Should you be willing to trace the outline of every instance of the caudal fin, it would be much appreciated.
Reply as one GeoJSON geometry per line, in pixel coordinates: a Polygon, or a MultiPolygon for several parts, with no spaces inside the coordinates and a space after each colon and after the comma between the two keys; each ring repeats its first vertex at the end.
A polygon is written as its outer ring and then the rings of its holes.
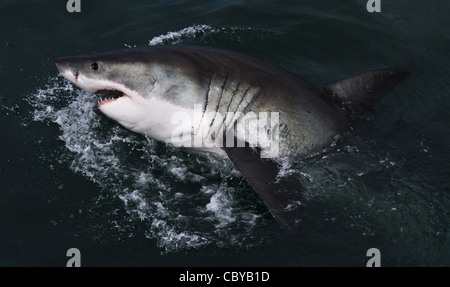
{"type": "Polygon", "coordinates": [[[409,72],[396,69],[385,68],[383,69],[378,69],[362,73],[334,83],[326,85],[323,88],[325,92],[325,97],[332,100],[336,100],[346,107],[350,108],[352,112],[358,116],[365,114],[365,112],[372,110],[372,104],[392,89],[397,84],[410,75],[409,72]]]}

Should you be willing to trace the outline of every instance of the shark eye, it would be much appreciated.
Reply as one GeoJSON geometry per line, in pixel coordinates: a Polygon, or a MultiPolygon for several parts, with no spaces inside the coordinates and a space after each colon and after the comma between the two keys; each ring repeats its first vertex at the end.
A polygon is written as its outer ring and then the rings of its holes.
{"type": "Polygon", "coordinates": [[[98,68],[98,64],[97,63],[93,63],[92,62],[91,67],[93,70],[97,70],[98,68]]]}

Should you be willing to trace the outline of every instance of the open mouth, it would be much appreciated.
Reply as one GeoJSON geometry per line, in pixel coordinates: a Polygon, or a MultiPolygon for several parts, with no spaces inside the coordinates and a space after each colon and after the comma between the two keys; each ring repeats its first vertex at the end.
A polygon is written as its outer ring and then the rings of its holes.
{"type": "Polygon", "coordinates": [[[102,95],[98,102],[98,107],[100,107],[105,104],[115,101],[120,98],[127,96],[127,95],[122,92],[118,90],[111,90],[103,89],[95,92],[94,94],[98,95],[102,95]]]}

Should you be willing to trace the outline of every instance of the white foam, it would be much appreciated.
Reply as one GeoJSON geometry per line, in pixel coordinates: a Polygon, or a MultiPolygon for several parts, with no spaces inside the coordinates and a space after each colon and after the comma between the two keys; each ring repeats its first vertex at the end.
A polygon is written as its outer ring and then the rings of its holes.
{"type": "MultiPolygon", "coordinates": [[[[224,247],[248,246],[254,244],[250,239],[253,231],[260,222],[261,216],[254,210],[246,208],[250,204],[236,196],[240,192],[239,188],[227,185],[224,179],[228,177],[232,178],[240,175],[226,159],[209,154],[196,153],[191,154],[132,133],[106,118],[96,110],[96,96],[87,93],[75,88],[61,77],[49,78],[47,86],[28,96],[27,101],[32,107],[31,120],[59,126],[60,135],[54,139],[63,141],[64,149],[44,155],[49,162],[57,162],[93,182],[103,191],[120,199],[131,220],[113,223],[121,229],[130,231],[122,236],[135,236],[133,229],[133,219],[142,222],[148,226],[145,236],[156,240],[158,246],[165,252],[175,252],[185,249],[214,245],[224,247]]],[[[103,204],[101,200],[96,204],[103,204]]]]}
{"type": "Polygon", "coordinates": [[[206,42],[215,41],[215,38],[219,37],[220,39],[222,36],[225,41],[230,41],[230,34],[234,36],[231,39],[235,39],[236,42],[242,42],[242,38],[246,38],[246,36],[265,35],[277,36],[274,32],[267,30],[260,29],[256,30],[250,27],[234,27],[220,28],[208,25],[202,24],[200,25],[195,25],[184,28],[177,31],[172,31],[165,34],[153,37],[149,42],[149,46],[162,45],[166,45],[170,44],[172,45],[196,42],[202,43],[206,42]]]}
{"type": "MultiPolygon", "coordinates": [[[[115,222],[114,226],[124,231],[122,236],[135,236],[134,224],[137,220],[147,227],[145,234],[148,238],[154,239],[163,252],[176,252],[187,249],[208,246],[247,248],[263,241],[265,236],[252,237],[257,226],[264,226],[263,216],[250,206],[255,206],[255,198],[245,199],[238,195],[250,192],[233,184],[228,184],[226,180],[241,176],[226,159],[209,154],[187,153],[125,130],[96,111],[96,97],[75,88],[61,77],[48,79],[48,85],[28,96],[27,100],[32,108],[31,120],[58,126],[59,134],[55,141],[62,140],[63,148],[43,155],[51,165],[65,166],[94,183],[105,193],[113,197],[119,198],[129,216],[124,222],[115,222]]],[[[307,202],[314,198],[350,194],[362,176],[394,169],[398,160],[384,152],[372,154],[371,145],[357,140],[356,144],[345,145],[337,140],[334,148],[300,163],[301,169],[287,161],[282,162],[280,177],[296,174],[308,179],[303,181],[307,202]],[[334,186],[346,186],[337,193],[334,186]]],[[[384,212],[378,199],[372,204],[372,193],[361,199],[372,213],[384,212]]],[[[360,227],[361,217],[350,217],[350,223],[360,227]]],[[[366,230],[366,234],[372,234],[370,230],[366,230]]],[[[74,188],[63,185],[63,188],[74,188]]],[[[99,199],[100,205],[105,203],[99,199]]]]}
{"type": "Polygon", "coordinates": [[[195,25],[173,32],[169,32],[163,35],[157,36],[148,42],[150,46],[161,45],[169,43],[173,44],[177,44],[181,42],[183,37],[189,37],[194,38],[199,35],[203,35],[207,33],[215,33],[221,30],[212,27],[208,25],[195,25]]]}
{"type": "Polygon", "coordinates": [[[216,228],[222,228],[235,221],[236,217],[233,211],[232,202],[233,199],[224,191],[228,188],[221,185],[217,190],[212,196],[209,203],[206,206],[206,210],[207,210],[215,214],[216,218],[218,219],[218,223],[216,224],[216,228]]]}

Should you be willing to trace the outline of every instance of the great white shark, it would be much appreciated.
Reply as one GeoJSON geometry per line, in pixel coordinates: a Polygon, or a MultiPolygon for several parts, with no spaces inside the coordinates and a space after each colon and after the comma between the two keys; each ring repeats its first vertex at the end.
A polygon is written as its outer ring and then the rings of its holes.
{"type": "Polygon", "coordinates": [[[167,143],[172,143],[176,140],[178,146],[189,146],[227,155],[257,193],[275,218],[290,229],[300,225],[303,215],[300,184],[297,179],[279,178],[280,160],[287,157],[302,159],[329,146],[336,136],[350,130],[353,118],[365,115],[376,101],[409,74],[405,71],[387,68],[373,70],[355,75],[338,82],[321,86],[312,83],[276,65],[240,53],[207,47],[193,46],[153,46],[96,54],[58,58],[55,63],[61,74],[73,84],[90,93],[102,95],[97,104],[101,112],[130,130],[167,143]],[[271,118],[258,125],[258,116],[270,112],[271,118]],[[271,145],[263,145],[258,135],[271,139],[271,145]],[[200,138],[202,144],[193,144],[194,138],[200,138]]]}

